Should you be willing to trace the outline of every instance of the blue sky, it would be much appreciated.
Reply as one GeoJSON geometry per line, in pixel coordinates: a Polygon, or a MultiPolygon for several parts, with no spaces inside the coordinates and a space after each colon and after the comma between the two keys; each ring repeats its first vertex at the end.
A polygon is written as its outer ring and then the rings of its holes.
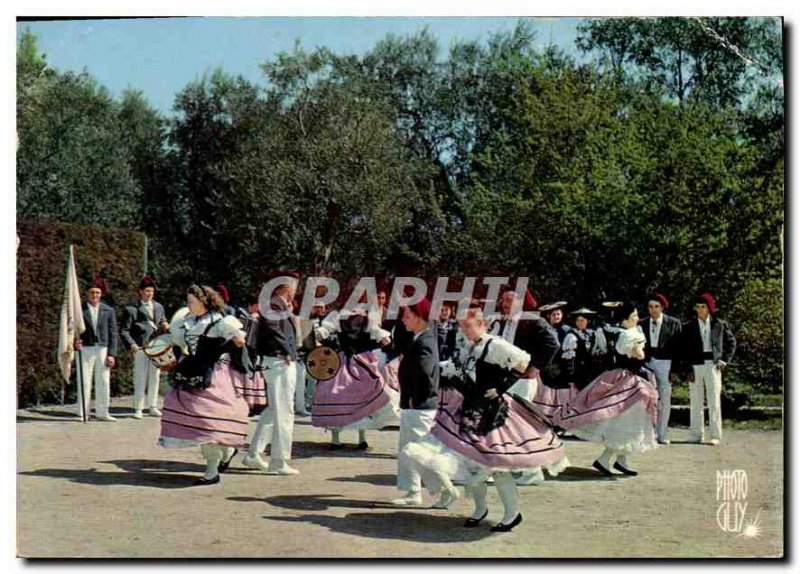
{"type": "MultiPolygon", "coordinates": [[[[40,50],[45,53],[49,65],[61,71],[85,69],[116,97],[127,87],[141,89],[154,108],[170,114],[175,94],[189,82],[201,76],[205,71],[218,67],[231,74],[240,74],[252,81],[264,83],[259,65],[278,52],[291,50],[297,37],[307,49],[324,45],[339,53],[364,53],[388,33],[403,36],[412,34],[426,26],[438,38],[444,50],[456,39],[484,39],[492,32],[512,29],[517,18],[262,18],[197,17],[197,18],[21,22],[16,24],[18,36],[28,27],[38,37],[40,50]]],[[[530,18],[541,44],[553,43],[573,53],[579,18],[530,18]]]]}

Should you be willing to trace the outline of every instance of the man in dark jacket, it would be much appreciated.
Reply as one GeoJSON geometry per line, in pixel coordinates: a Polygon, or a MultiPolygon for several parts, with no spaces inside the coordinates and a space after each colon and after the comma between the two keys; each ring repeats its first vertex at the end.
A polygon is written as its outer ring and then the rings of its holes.
{"type": "Polygon", "coordinates": [[[81,352],[83,401],[79,401],[78,415],[83,418],[84,406],[89,407],[93,379],[95,384],[95,416],[97,420],[112,422],[118,420],[109,414],[110,394],[110,370],[115,365],[118,345],[118,336],[116,316],[113,308],[100,301],[101,296],[106,295],[107,289],[104,279],[94,278],[87,291],[87,303],[82,307],[86,329],[80,336],[80,340],[75,342],[75,348],[81,352]]]}
{"type": "MultiPolygon", "coordinates": [[[[557,333],[545,319],[540,316],[522,319],[522,313],[533,313],[538,306],[530,290],[526,290],[524,299],[520,301],[515,291],[510,289],[503,293],[499,301],[501,315],[492,322],[491,333],[500,336],[510,343],[528,353],[531,357],[528,369],[508,391],[529,401],[533,401],[537,391],[537,386],[542,383],[542,373],[549,369],[560,349],[560,345],[557,333]]],[[[518,485],[534,485],[542,483],[545,479],[542,468],[515,473],[515,480],[518,485]]]]}
{"type": "Polygon", "coordinates": [[[683,326],[681,342],[681,356],[686,367],[691,366],[692,371],[687,374],[690,385],[690,442],[703,442],[705,426],[703,413],[704,395],[708,405],[709,417],[708,435],[710,445],[719,446],[722,435],[721,397],[722,383],[722,372],[733,358],[736,348],[736,340],[727,322],[716,318],[716,301],[710,293],[702,293],[696,300],[695,309],[697,317],[683,326]]]}
{"type": "MultiPolygon", "coordinates": [[[[407,444],[420,440],[431,431],[438,406],[439,382],[439,359],[437,338],[429,324],[431,305],[426,298],[418,303],[402,309],[401,321],[406,329],[413,337],[404,352],[399,368],[398,375],[400,390],[401,419],[398,446],[398,454],[407,444]]],[[[393,504],[402,506],[422,504],[421,479],[417,470],[402,457],[398,457],[398,471],[397,488],[406,493],[403,497],[392,501],[393,504]]]]}
{"type": "Polygon", "coordinates": [[[157,284],[149,277],[143,277],[139,285],[139,300],[127,305],[124,309],[120,332],[121,339],[125,347],[132,352],[134,363],[134,418],[141,419],[144,406],[146,389],[149,414],[157,417],[162,415],[157,405],[160,371],[150,360],[144,352],[144,348],[149,340],[160,332],[166,332],[168,325],[163,306],[154,300],[157,284]]]}
{"type": "Polygon", "coordinates": [[[671,407],[671,386],[675,379],[671,371],[681,333],[682,327],[680,320],[663,313],[669,306],[669,302],[666,296],[660,293],[654,293],[648,297],[648,317],[640,321],[639,325],[643,332],[646,339],[645,352],[648,367],[654,372],[656,378],[659,398],[656,431],[658,442],[663,445],[671,444],[666,437],[671,407]]]}
{"type": "Polygon", "coordinates": [[[248,451],[243,460],[245,466],[262,470],[274,475],[294,475],[300,472],[289,466],[288,462],[291,458],[294,418],[294,398],[297,370],[297,349],[292,309],[299,277],[292,273],[276,274],[273,279],[281,278],[284,282],[271,293],[267,289],[269,283],[265,286],[259,299],[260,316],[249,338],[248,345],[253,344],[262,369],[268,395],[268,406],[261,414],[248,451]],[[271,448],[269,465],[264,461],[261,454],[270,442],[271,448]]]}

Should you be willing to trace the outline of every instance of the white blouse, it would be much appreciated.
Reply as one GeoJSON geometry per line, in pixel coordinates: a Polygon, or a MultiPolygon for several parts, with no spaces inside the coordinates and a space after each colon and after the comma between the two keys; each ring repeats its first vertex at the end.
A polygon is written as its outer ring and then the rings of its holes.
{"type": "Polygon", "coordinates": [[[646,341],[644,334],[639,326],[636,326],[631,328],[622,329],[616,344],[615,349],[619,354],[633,358],[637,358],[634,352],[637,348],[643,352],[646,341]]]}
{"type": "Polygon", "coordinates": [[[459,363],[464,374],[472,380],[476,381],[475,364],[482,355],[487,344],[492,341],[485,358],[486,362],[500,366],[510,371],[521,362],[523,370],[528,366],[531,358],[528,353],[510,343],[504,339],[495,335],[485,334],[475,345],[465,339],[465,344],[459,347],[458,354],[459,359],[458,364],[452,360],[440,362],[442,376],[450,377],[459,375],[459,363]]]}
{"type": "Polygon", "coordinates": [[[242,324],[235,316],[225,316],[216,312],[208,312],[200,318],[190,314],[188,308],[184,308],[175,314],[170,325],[170,332],[174,344],[180,346],[185,352],[194,353],[197,345],[198,337],[204,334],[209,325],[214,321],[218,321],[209,331],[206,335],[210,337],[220,337],[228,341],[240,334],[245,335],[242,324]]]}
{"type": "MultiPolygon", "coordinates": [[[[341,331],[341,320],[345,320],[355,314],[351,311],[344,309],[340,311],[333,311],[326,316],[322,321],[319,327],[315,328],[317,340],[321,341],[330,337],[333,333],[337,333],[341,331]]],[[[367,312],[367,330],[372,340],[378,342],[386,338],[390,338],[391,334],[387,331],[381,328],[381,314],[378,310],[367,312]]]]}

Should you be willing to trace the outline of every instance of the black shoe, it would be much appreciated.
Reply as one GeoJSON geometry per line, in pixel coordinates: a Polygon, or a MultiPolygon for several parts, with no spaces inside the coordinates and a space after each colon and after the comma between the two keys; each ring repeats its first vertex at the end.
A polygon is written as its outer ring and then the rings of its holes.
{"type": "Polygon", "coordinates": [[[340,444],[331,443],[330,448],[330,450],[334,451],[336,450],[340,450],[344,448],[344,445],[340,444]]]}
{"type": "Polygon", "coordinates": [[[613,466],[615,469],[628,476],[637,476],[638,472],[629,469],[625,467],[618,462],[615,462],[613,466]]]}
{"type": "Polygon", "coordinates": [[[595,460],[592,465],[595,469],[597,469],[602,475],[610,477],[615,475],[610,471],[610,470],[605,467],[597,460],[595,460]]]}
{"type": "Polygon", "coordinates": [[[499,523],[491,528],[491,531],[496,532],[509,532],[515,527],[522,522],[522,515],[518,514],[516,518],[512,522],[508,524],[499,523]]]}
{"type": "Polygon", "coordinates": [[[239,451],[236,447],[233,453],[230,458],[226,461],[220,461],[218,468],[218,473],[222,473],[226,471],[229,467],[233,459],[239,451]]]}
{"type": "Polygon", "coordinates": [[[357,450],[366,450],[369,448],[369,444],[365,441],[364,442],[360,442],[356,447],[357,450]]]}
{"type": "Polygon", "coordinates": [[[483,516],[477,519],[471,517],[467,518],[462,527],[469,528],[474,528],[478,526],[488,515],[488,508],[483,515],[483,516]]]}
{"type": "Polygon", "coordinates": [[[216,484],[220,482],[220,478],[219,474],[212,479],[206,479],[205,477],[201,477],[195,480],[193,484],[195,486],[209,485],[216,484]]]}

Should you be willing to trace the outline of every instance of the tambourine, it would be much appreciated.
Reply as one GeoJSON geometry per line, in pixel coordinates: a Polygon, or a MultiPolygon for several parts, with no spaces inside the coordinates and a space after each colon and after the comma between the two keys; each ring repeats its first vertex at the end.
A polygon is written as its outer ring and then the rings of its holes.
{"type": "Polygon", "coordinates": [[[311,376],[318,381],[325,381],[331,379],[337,375],[341,367],[341,360],[338,352],[334,349],[328,346],[320,346],[309,352],[306,358],[306,369],[311,376]]]}
{"type": "Polygon", "coordinates": [[[178,361],[173,349],[172,335],[168,334],[163,334],[154,338],[147,344],[143,350],[145,354],[153,363],[156,367],[167,372],[173,369],[177,366],[178,361]]]}

